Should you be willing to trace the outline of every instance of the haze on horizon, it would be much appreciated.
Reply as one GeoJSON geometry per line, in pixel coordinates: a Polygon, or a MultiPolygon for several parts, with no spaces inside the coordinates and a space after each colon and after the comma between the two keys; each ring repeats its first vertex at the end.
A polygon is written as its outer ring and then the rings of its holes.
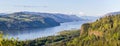
{"type": "Polygon", "coordinates": [[[46,12],[55,13],[53,12],[57,13],[56,12],[60,13],[73,14],[82,15],[95,16],[99,16],[107,13],[112,12],[120,11],[120,7],[119,4],[120,0],[1,0],[0,3],[0,7],[1,5],[0,9],[0,13],[8,13],[15,12],[24,11],[39,12],[46,12]]]}

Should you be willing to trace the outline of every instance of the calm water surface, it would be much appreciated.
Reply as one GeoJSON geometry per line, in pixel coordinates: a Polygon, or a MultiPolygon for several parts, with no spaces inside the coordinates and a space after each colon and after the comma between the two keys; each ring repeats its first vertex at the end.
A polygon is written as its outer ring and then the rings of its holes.
{"type": "MultiPolygon", "coordinates": [[[[5,32],[5,34],[7,34],[8,36],[7,36],[9,38],[13,37],[13,38],[19,38],[19,40],[32,40],[32,39],[40,38],[40,37],[52,36],[52,35],[56,35],[58,32],[60,32],[60,31],[64,31],[64,30],[73,30],[73,29],[80,29],[81,26],[83,23],[91,22],[91,21],[76,21],[76,22],[67,22],[67,23],[61,23],[61,25],[60,26],[56,26],[57,27],[43,28],[43,29],[22,30],[22,31],[10,31],[10,32],[5,32]]],[[[6,37],[6,36],[5,37],[6,37]]]]}

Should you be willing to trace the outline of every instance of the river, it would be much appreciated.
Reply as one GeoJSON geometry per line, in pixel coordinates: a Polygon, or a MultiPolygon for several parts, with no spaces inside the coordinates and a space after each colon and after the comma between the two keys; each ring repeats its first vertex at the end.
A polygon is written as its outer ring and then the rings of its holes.
{"type": "Polygon", "coordinates": [[[80,28],[83,23],[92,22],[90,21],[74,21],[76,22],[71,22],[61,23],[60,26],[53,27],[45,28],[40,29],[42,28],[38,29],[26,30],[16,31],[12,31],[6,32],[4,33],[8,35],[5,35],[5,37],[12,38],[12,37],[16,39],[17,37],[19,41],[20,40],[30,40],[42,37],[45,37],[55,35],[59,32],[62,31],[67,30],[71,30],[80,29],[80,28]]]}

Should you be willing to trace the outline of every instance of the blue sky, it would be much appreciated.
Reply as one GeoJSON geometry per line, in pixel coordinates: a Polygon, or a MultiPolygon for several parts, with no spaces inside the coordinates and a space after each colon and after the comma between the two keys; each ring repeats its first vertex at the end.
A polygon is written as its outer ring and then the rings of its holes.
{"type": "Polygon", "coordinates": [[[120,11],[120,0],[0,0],[0,13],[9,13],[14,12],[25,11],[40,12],[48,12],[52,13],[56,12],[61,13],[73,14],[82,15],[97,16],[105,14],[111,12],[120,11]]]}

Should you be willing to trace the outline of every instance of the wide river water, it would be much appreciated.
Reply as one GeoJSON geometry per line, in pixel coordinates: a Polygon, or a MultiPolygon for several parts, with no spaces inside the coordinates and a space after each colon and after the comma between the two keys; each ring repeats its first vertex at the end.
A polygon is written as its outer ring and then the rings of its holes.
{"type": "Polygon", "coordinates": [[[68,30],[80,29],[80,28],[83,23],[91,22],[93,21],[74,21],[76,22],[71,22],[61,23],[60,26],[52,27],[40,29],[24,30],[18,31],[12,31],[6,32],[4,33],[8,35],[4,36],[10,38],[12,37],[16,39],[17,37],[19,41],[20,40],[30,40],[42,37],[45,37],[55,35],[59,32],[61,31],[68,30]]]}

